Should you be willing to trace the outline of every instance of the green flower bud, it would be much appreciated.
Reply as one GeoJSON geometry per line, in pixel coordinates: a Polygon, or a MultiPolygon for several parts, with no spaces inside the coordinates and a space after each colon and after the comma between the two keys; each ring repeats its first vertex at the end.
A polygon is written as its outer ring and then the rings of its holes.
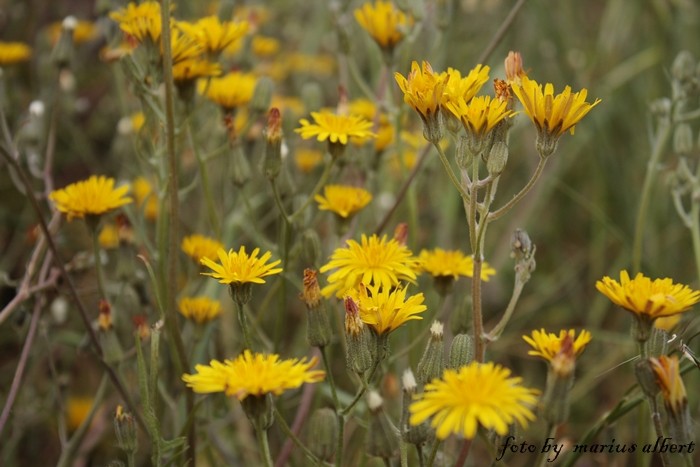
{"type": "Polygon", "coordinates": [[[673,142],[673,146],[674,152],[680,155],[685,155],[691,153],[693,150],[693,139],[692,130],[689,124],[685,123],[678,123],[675,128],[673,142]]]}
{"type": "Polygon", "coordinates": [[[453,369],[457,369],[467,365],[474,359],[474,347],[471,335],[462,333],[455,336],[452,341],[450,349],[448,364],[448,368],[453,369]]]}
{"type": "Polygon", "coordinates": [[[117,440],[117,444],[120,449],[128,453],[135,453],[138,447],[138,442],[136,422],[132,414],[124,411],[122,406],[118,404],[113,421],[117,440]]]}
{"type": "Polygon", "coordinates": [[[693,77],[695,70],[695,59],[689,51],[684,50],[677,55],[671,67],[671,74],[672,78],[680,82],[684,82],[693,77]]]}
{"type": "Polygon", "coordinates": [[[468,143],[468,138],[465,133],[460,134],[456,143],[455,154],[456,161],[458,166],[462,169],[467,169],[472,166],[474,155],[470,149],[468,143]]]}
{"type": "Polygon", "coordinates": [[[425,384],[441,376],[444,369],[443,323],[436,321],[431,326],[430,331],[431,335],[428,344],[418,365],[417,370],[417,379],[421,384],[425,384]]]}
{"type": "Polygon", "coordinates": [[[409,407],[417,390],[417,383],[415,377],[410,369],[407,369],[402,376],[403,393],[402,406],[402,413],[400,429],[401,436],[404,442],[416,445],[421,445],[428,441],[431,431],[427,421],[415,426],[410,424],[410,414],[409,407]]]}
{"type": "Polygon", "coordinates": [[[542,399],[543,416],[549,422],[555,425],[561,424],[568,419],[570,402],[570,394],[573,383],[573,371],[566,376],[559,375],[556,370],[550,368],[547,377],[546,387],[544,395],[542,399]]]}
{"type": "Polygon", "coordinates": [[[359,308],[352,298],[346,296],[345,301],[346,316],[345,321],[346,349],[346,364],[348,369],[360,375],[371,368],[374,363],[376,351],[376,343],[372,332],[361,320],[359,316],[359,308]]]}
{"type": "Polygon", "coordinates": [[[309,421],[308,442],[308,447],[320,460],[328,462],[332,461],[337,446],[338,430],[338,425],[336,413],[331,408],[322,408],[315,411],[311,416],[309,421]]]}
{"type": "Polygon", "coordinates": [[[60,36],[53,50],[51,58],[52,62],[60,69],[66,68],[70,65],[74,52],[74,47],[73,34],[77,24],[77,19],[73,16],[67,16],[62,23],[60,36]]]}
{"type": "Polygon", "coordinates": [[[305,269],[303,283],[304,288],[300,298],[305,302],[307,309],[307,338],[309,345],[320,348],[326,346],[330,343],[332,333],[325,307],[325,303],[321,299],[320,289],[318,283],[316,271],[311,269],[305,269]]]}
{"type": "Polygon", "coordinates": [[[263,170],[266,177],[271,180],[275,179],[279,174],[282,163],[281,151],[282,141],[281,118],[280,111],[276,108],[271,108],[268,114],[268,122],[265,131],[265,140],[264,165],[263,170]]]}
{"type": "Polygon", "coordinates": [[[251,169],[248,161],[239,144],[234,144],[232,148],[232,155],[231,172],[233,182],[237,187],[241,187],[249,181],[251,177],[251,169]]]}
{"type": "Polygon", "coordinates": [[[249,107],[253,112],[263,113],[269,110],[274,90],[274,82],[268,77],[265,76],[258,79],[250,102],[249,107]]]}
{"type": "Polygon", "coordinates": [[[508,146],[503,142],[498,141],[491,146],[486,164],[489,175],[494,176],[500,175],[504,169],[508,159],[508,146]]]}
{"type": "Polygon", "coordinates": [[[375,391],[370,391],[367,398],[367,402],[370,413],[370,419],[367,442],[367,453],[374,456],[387,460],[395,457],[398,450],[399,439],[397,430],[391,423],[383,410],[383,401],[380,395],[375,391]]]}

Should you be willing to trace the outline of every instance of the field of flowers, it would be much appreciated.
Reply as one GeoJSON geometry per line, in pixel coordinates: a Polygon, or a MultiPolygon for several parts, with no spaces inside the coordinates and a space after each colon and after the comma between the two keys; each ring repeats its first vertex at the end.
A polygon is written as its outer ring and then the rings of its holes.
{"type": "Polygon", "coordinates": [[[700,295],[700,5],[690,0],[609,1],[482,0],[142,1],[99,0],[7,1],[0,8],[0,465],[219,466],[694,466],[700,462],[696,441],[700,378],[698,305],[700,295]]]}

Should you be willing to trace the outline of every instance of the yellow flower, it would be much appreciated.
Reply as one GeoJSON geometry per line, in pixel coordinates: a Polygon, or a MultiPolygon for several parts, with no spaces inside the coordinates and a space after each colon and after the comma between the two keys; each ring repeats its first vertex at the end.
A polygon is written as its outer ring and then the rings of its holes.
{"type": "Polygon", "coordinates": [[[159,207],[158,203],[158,199],[154,192],[151,184],[145,177],[138,177],[133,180],[132,184],[135,200],[138,207],[143,209],[145,218],[149,220],[155,220],[158,216],[159,207]]]}
{"type": "Polygon", "coordinates": [[[362,282],[367,285],[380,285],[387,290],[398,285],[400,281],[413,281],[416,277],[415,269],[416,265],[416,260],[409,249],[394,239],[388,240],[386,236],[378,237],[375,233],[369,238],[363,234],[359,243],[351,239],[347,240],[347,248],[337,248],[333,253],[329,262],[319,269],[323,273],[336,269],[328,278],[329,285],[322,289],[322,293],[326,298],[335,293],[336,297],[341,298],[347,291],[356,287],[362,282]]]}
{"type": "Polygon", "coordinates": [[[373,124],[360,116],[352,115],[336,115],[328,111],[323,111],[319,112],[310,112],[315,124],[310,123],[307,119],[301,119],[300,122],[302,126],[294,131],[299,133],[303,139],[309,139],[315,137],[321,142],[327,140],[331,143],[339,143],[343,145],[347,145],[349,137],[357,137],[365,139],[376,137],[370,130],[373,124]]]}
{"type": "Polygon", "coordinates": [[[179,311],[184,317],[199,324],[207,323],[217,317],[221,312],[221,305],[219,301],[213,300],[205,296],[199,297],[185,297],[179,300],[179,311]]]}
{"type": "Polygon", "coordinates": [[[395,75],[395,79],[404,95],[404,101],[416,110],[424,121],[429,121],[435,118],[440,108],[447,79],[447,75],[441,75],[434,72],[431,66],[428,62],[422,61],[422,68],[413,60],[410,73],[405,77],[396,71],[395,75]]]}
{"type": "Polygon", "coordinates": [[[317,194],[314,198],[319,204],[319,209],[332,211],[343,218],[347,218],[364,208],[372,199],[372,195],[366,190],[362,188],[344,185],[326,185],[324,188],[324,195],[317,194]]]}
{"type": "Polygon", "coordinates": [[[446,80],[444,90],[442,97],[442,106],[451,103],[456,103],[462,99],[467,103],[474,98],[484,84],[488,81],[490,68],[479,64],[469,72],[467,76],[462,77],[460,71],[449,67],[448,70],[439,75],[446,80]]]}
{"type": "Polygon", "coordinates": [[[290,72],[295,72],[302,73],[318,77],[327,76],[333,73],[335,69],[335,60],[333,56],[329,55],[312,55],[300,53],[293,53],[285,56],[287,60],[286,67],[290,72]]]}
{"type": "Polygon", "coordinates": [[[403,39],[405,30],[413,24],[412,18],[399,11],[390,1],[376,0],[374,4],[366,3],[361,7],[355,10],[354,15],[357,21],[381,47],[390,50],[403,39]]]}
{"type": "Polygon", "coordinates": [[[161,11],[159,2],[151,1],[147,1],[137,5],[133,3],[129,3],[126,8],[110,13],[110,18],[118,23],[121,30],[126,34],[140,43],[149,38],[153,44],[159,44],[162,30],[161,25],[161,11]]]}
{"type": "Polygon", "coordinates": [[[100,246],[105,249],[114,249],[118,247],[120,240],[118,228],[113,224],[108,224],[101,228],[98,238],[98,241],[100,246]]]}
{"type": "Polygon", "coordinates": [[[66,421],[67,427],[71,432],[77,430],[83,422],[88,416],[91,409],[94,403],[94,398],[89,396],[74,396],[69,398],[68,398],[66,406],[66,421]]]}
{"type": "Polygon", "coordinates": [[[253,74],[238,72],[231,72],[219,78],[214,78],[203,84],[201,90],[206,96],[206,97],[226,110],[232,110],[238,107],[247,105],[251,99],[258,79],[253,74]]]}
{"type": "MultiPolygon", "coordinates": [[[[419,266],[422,271],[426,272],[435,277],[446,276],[451,276],[456,280],[460,276],[469,277],[473,277],[473,258],[470,256],[465,256],[460,250],[444,250],[440,248],[436,248],[433,250],[422,250],[419,256],[419,266]]],[[[481,272],[481,281],[487,281],[497,272],[487,262],[483,262],[481,272]]]]}
{"type": "Polygon", "coordinates": [[[254,54],[260,57],[268,57],[274,55],[279,51],[280,47],[280,42],[276,39],[272,37],[257,35],[252,38],[251,43],[251,49],[254,54]]]}
{"type": "Polygon", "coordinates": [[[145,123],[145,116],[143,112],[139,111],[134,113],[129,117],[132,128],[134,132],[139,132],[145,123]]]}
{"type": "Polygon", "coordinates": [[[0,66],[5,66],[27,61],[31,57],[32,49],[26,44],[18,42],[0,42],[0,66]]]}
{"type": "MultiPolygon", "coordinates": [[[[76,44],[81,44],[92,40],[98,37],[98,29],[94,23],[89,21],[78,20],[73,30],[73,42],[76,44]]],[[[48,33],[51,43],[54,44],[58,41],[63,27],[62,22],[55,22],[48,26],[48,33]]]]}
{"type": "Polygon", "coordinates": [[[658,385],[661,390],[664,401],[667,408],[672,414],[677,415],[682,413],[687,403],[687,396],[683,381],[680,374],[679,367],[679,361],[677,356],[668,357],[663,355],[659,357],[650,359],[651,366],[656,376],[658,385]]]}
{"type": "Polygon", "coordinates": [[[628,272],[624,269],[620,274],[620,282],[605,276],[601,281],[597,281],[596,286],[597,290],[607,297],[615,304],[638,316],[650,321],[663,317],[675,315],[686,311],[700,301],[700,291],[693,290],[682,284],[674,284],[670,278],[652,280],[641,273],[637,274],[634,279],[630,279],[628,272]]]}
{"type": "Polygon", "coordinates": [[[227,21],[221,22],[217,16],[213,15],[199,19],[195,24],[182,21],[177,23],[177,27],[181,29],[184,33],[193,38],[200,44],[205,53],[212,55],[216,55],[228,48],[244,37],[248,30],[248,23],[245,21],[227,21]]]}
{"type": "Polygon", "coordinates": [[[201,264],[211,269],[213,272],[201,274],[207,275],[219,280],[221,284],[265,283],[263,277],[280,273],[283,269],[274,267],[281,263],[281,259],[265,264],[271,258],[271,253],[267,252],[258,258],[260,248],[255,248],[249,256],[247,253],[242,245],[237,253],[232,248],[228,253],[221,247],[217,252],[220,264],[207,257],[203,257],[200,261],[201,264]]]}
{"type": "Polygon", "coordinates": [[[215,62],[211,62],[203,59],[196,58],[194,59],[187,59],[174,64],[173,69],[173,77],[175,82],[190,82],[196,79],[221,75],[221,68],[219,64],[215,62]]]}
{"type": "Polygon", "coordinates": [[[489,96],[478,96],[473,98],[467,103],[464,99],[460,99],[447,103],[445,106],[453,115],[460,119],[465,129],[470,133],[476,137],[481,138],[490,133],[496,125],[506,118],[511,117],[515,114],[507,108],[507,100],[493,99],[489,96]]]}
{"type": "Polygon", "coordinates": [[[181,62],[199,59],[203,51],[201,45],[193,38],[183,33],[179,30],[171,27],[171,39],[172,61],[174,65],[176,65],[181,62]]]}
{"type": "Polygon", "coordinates": [[[550,82],[543,87],[523,74],[521,78],[521,84],[512,83],[512,89],[522,104],[525,111],[537,128],[539,133],[555,139],[560,137],[564,132],[569,131],[574,134],[575,125],[595,106],[602,101],[597,98],[593,104],[586,102],[587,91],[584,87],[580,92],[572,93],[570,86],[566,86],[563,92],[555,96],[553,86],[550,82]]]}
{"type": "Polygon", "coordinates": [[[378,335],[392,332],[409,320],[420,320],[424,319],[418,315],[428,308],[423,304],[424,298],[423,294],[419,293],[406,299],[407,287],[390,289],[375,285],[366,286],[361,283],[358,288],[351,290],[348,294],[358,305],[362,322],[373,327],[378,335]]]}
{"type": "Polygon", "coordinates": [[[92,175],[89,179],[71,184],[62,189],[53,191],[49,196],[60,212],[67,214],[69,220],[76,217],[81,218],[88,216],[98,216],[132,202],[132,198],[126,196],[129,190],[129,185],[124,185],[114,189],[115,180],[109,177],[92,175]]]}
{"type": "Polygon", "coordinates": [[[204,258],[216,258],[219,250],[224,248],[224,245],[220,242],[214,239],[198,234],[195,234],[184,237],[181,244],[181,248],[184,253],[194,259],[198,264],[204,258]]]}
{"type": "Polygon", "coordinates": [[[209,365],[195,365],[196,374],[183,374],[182,379],[195,393],[206,393],[223,392],[228,396],[235,396],[238,400],[242,400],[249,396],[263,396],[267,394],[281,395],[286,390],[297,388],[305,383],[314,383],[322,380],[325,376],[325,371],[311,370],[317,363],[315,356],[309,360],[303,359],[294,359],[280,360],[279,355],[254,353],[247,349],[234,360],[225,360],[223,363],[213,359],[209,365]]]}
{"type": "Polygon", "coordinates": [[[550,362],[562,350],[562,344],[567,336],[571,339],[573,346],[573,353],[577,356],[581,354],[591,339],[590,331],[582,330],[578,337],[575,337],[575,331],[572,329],[568,330],[561,330],[558,336],[553,333],[547,333],[544,329],[532,331],[532,337],[524,335],[523,338],[534,350],[528,351],[528,355],[541,357],[550,362]]]}
{"type": "Polygon", "coordinates": [[[468,439],[474,439],[479,425],[488,430],[492,429],[501,436],[507,434],[510,425],[517,421],[523,428],[535,418],[532,408],[537,402],[538,391],[521,386],[521,377],[511,377],[510,370],[490,362],[486,363],[473,362],[457,370],[447,369],[441,378],[437,378],[425,386],[425,391],[417,396],[409,408],[411,425],[417,425],[430,418],[432,427],[436,429],[436,436],[440,439],[445,439],[451,434],[456,434],[468,439]]]}
{"type": "Polygon", "coordinates": [[[299,170],[305,173],[309,173],[318,165],[323,161],[323,153],[317,150],[300,148],[295,151],[294,155],[294,159],[295,163],[299,170]]]}

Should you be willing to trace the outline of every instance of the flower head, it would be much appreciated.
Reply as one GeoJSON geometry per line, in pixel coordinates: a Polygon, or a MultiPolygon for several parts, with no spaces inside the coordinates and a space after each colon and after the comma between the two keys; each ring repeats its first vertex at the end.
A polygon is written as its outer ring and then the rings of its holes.
{"type": "Polygon", "coordinates": [[[357,21],[382,48],[390,50],[404,38],[404,30],[412,24],[412,18],[399,10],[390,1],[376,0],[374,4],[366,3],[361,7],[354,11],[354,15],[357,21]]]}
{"type": "Polygon", "coordinates": [[[161,34],[162,30],[161,25],[161,14],[160,3],[155,1],[147,1],[139,4],[129,3],[125,9],[120,9],[109,14],[110,18],[117,22],[121,30],[131,38],[137,42],[141,43],[148,39],[154,44],[159,44],[161,34]]]}
{"type": "Polygon", "coordinates": [[[424,319],[419,315],[428,308],[423,304],[424,296],[420,293],[406,298],[407,287],[390,289],[377,285],[366,286],[362,283],[356,288],[347,293],[357,303],[362,321],[373,328],[378,335],[387,334],[392,332],[409,320],[419,320],[424,319]]]}
{"type": "Polygon", "coordinates": [[[221,75],[221,68],[218,63],[203,59],[197,58],[180,61],[173,66],[173,78],[176,83],[191,82],[199,78],[203,78],[221,75]]]}
{"type": "Polygon", "coordinates": [[[218,250],[225,248],[222,243],[215,239],[198,234],[193,234],[183,238],[181,246],[182,251],[193,259],[198,263],[204,258],[216,258],[218,254],[218,250]]]}
{"type": "Polygon", "coordinates": [[[223,363],[213,359],[209,365],[195,365],[196,374],[183,374],[182,379],[195,393],[206,393],[223,392],[228,396],[235,396],[238,400],[242,400],[249,396],[263,396],[267,394],[281,395],[286,390],[297,388],[305,383],[314,383],[322,380],[325,376],[325,371],[311,370],[317,363],[317,359],[293,359],[281,360],[278,354],[270,354],[254,353],[247,349],[234,360],[225,360],[223,363]]]}
{"type": "Polygon", "coordinates": [[[294,154],[294,162],[299,170],[305,173],[309,173],[323,161],[323,153],[317,150],[302,148],[298,148],[294,154]]]}
{"type": "Polygon", "coordinates": [[[201,88],[206,97],[226,110],[231,110],[248,104],[252,98],[255,87],[258,79],[252,74],[239,72],[232,72],[220,78],[213,78],[201,88]]]}
{"type": "Polygon", "coordinates": [[[207,257],[204,257],[200,260],[201,264],[211,269],[213,272],[201,274],[207,275],[219,280],[223,284],[265,283],[264,277],[282,272],[282,268],[274,268],[282,262],[279,260],[266,264],[271,256],[271,252],[266,252],[261,257],[257,257],[261,249],[255,248],[249,256],[242,245],[237,253],[232,248],[228,253],[222,248],[218,249],[217,253],[219,260],[219,264],[207,257]]]}
{"type": "Polygon", "coordinates": [[[435,379],[425,386],[425,390],[409,407],[411,414],[410,423],[415,426],[430,418],[432,427],[436,429],[436,436],[443,440],[453,433],[471,440],[475,436],[479,425],[487,429],[492,429],[500,435],[506,435],[510,425],[517,421],[522,426],[535,419],[532,408],[537,401],[537,391],[521,386],[521,377],[510,377],[511,371],[491,362],[485,363],[473,362],[457,370],[446,369],[441,379],[435,379]]]}
{"type": "MultiPolygon", "coordinates": [[[[456,280],[460,276],[469,277],[473,277],[473,258],[470,256],[465,256],[460,250],[444,250],[440,248],[436,248],[432,250],[422,250],[418,258],[420,270],[428,273],[434,277],[451,277],[456,280]]],[[[481,272],[481,280],[487,282],[497,272],[487,262],[483,262],[481,272]]]]}
{"type": "Polygon", "coordinates": [[[319,204],[319,209],[331,211],[343,218],[348,218],[366,206],[372,199],[372,194],[363,188],[344,185],[325,185],[323,195],[317,194],[314,198],[319,204]]]}
{"type": "Polygon", "coordinates": [[[531,346],[533,350],[528,351],[528,355],[541,357],[551,362],[554,358],[562,349],[562,345],[567,337],[571,339],[573,346],[573,352],[575,356],[580,355],[591,340],[591,336],[590,332],[586,330],[582,330],[578,337],[575,336],[575,330],[561,330],[559,335],[552,333],[548,333],[543,329],[539,330],[534,330],[531,337],[526,335],[522,336],[525,341],[531,346]]]}
{"type": "Polygon", "coordinates": [[[651,366],[656,376],[658,386],[661,390],[665,404],[671,413],[676,414],[682,413],[684,408],[687,403],[687,396],[683,381],[680,374],[679,367],[679,360],[677,356],[668,357],[663,355],[659,357],[650,359],[651,366]]]}
{"type": "Polygon", "coordinates": [[[10,65],[26,61],[31,57],[32,49],[26,44],[18,42],[0,42],[0,66],[10,65]]]}
{"type": "Polygon", "coordinates": [[[481,88],[489,79],[489,75],[490,67],[479,64],[474,68],[463,78],[460,71],[449,67],[446,72],[441,73],[441,78],[446,79],[441,104],[445,105],[449,103],[456,103],[462,99],[467,103],[474,98],[481,88]]]}
{"type": "Polygon", "coordinates": [[[218,300],[213,300],[205,296],[199,297],[185,297],[179,300],[179,312],[186,318],[200,324],[206,323],[217,317],[221,312],[221,304],[218,300]]]}
{"type": "Polygon", "coordinates": [[[379,238],[375,233],[369,238],[363,234],[359,243],[351,239],[347,240],[347,248],[337,248],[332,255],[330,261],[319,269],[323,273],[336,269],[328,278],[329,285],[322,289],[322,294],[327,297],[334,293],[340,299],[347,291],[356,287],[362,282],[367,285],[380,285],[387,290],[405,280],[412,281],[416,278],[415,268],[416,261],[409,249],[394,239],[388,240],[386,236],[379,238]]]}
{"type": "Polygon", "coordinates": [[[177,27],[189,36],[195,39],[200,45],[206,54],[212,55],[216,55],[228,48],[244,37],[248,30],[248,24],[245,20],[240,22],[234,21],[233,22],[227,21],[221,22],[217,16],[208,16],[200,19],[194,24],[182,21],[177,23],[177,27]]]}
{"type": "Polygon", "coordinates": [[[491,132],[498,123],[505,119],[514,115],[513,111],[507,109],[507,101],[499,99],[493,99],[489,96],[478,96],[473,98],[468,102],[461,98],[456,101],[450,102],[445,105],[445,108],[450,111],[453,115],[460,119],[466,131],[475,137],[482,138],[491,132]]]}
{"type": "Polygon", "coordinates": [[[700,291],[692,290],[686,285],[674,283],[671,278],[657,279],[652,280],[639,272],[632,280],[624,269],[620,274],[620,282],[607,276],[596,283],[597,290],[607,297],[615,304],[638,316],[643,317],[650,321],[662,317],[675,315],[686,311],[700,301],[700,291]]]}
{"type": "Polygon", "coordinates": [[[143,209],[145,218],[149,220],[154,220],[157,218],[159,209],[158,199],[153,190],[152,184],[145,177],[138,177],[133,180],[132,185],[135,200],[138,207],[143,209]]]}
{"type": "Polygon", "coordinates": [[[303,139],[309,139],[315,137],[318,141],[322,142],[327,140],[331,143],[339,143],[346,146],[350,137],[356,137],[364,139],[374,138],[376,135],[371,132],[372,123],[362,117],[355,115],[337,115],[327,111],[310,112],[315,123],[311,123],[308,119],[300,119],[301,127],[296,129],[295,132],[299,133],[303,139]]]}
{"type": "Polygon", "coordinates": [[[422,68],[416,61],[412,61],[411,70],[406,77],[397,72],[394,76],[401,90],[404,94],[404,101],[416,110],[425,123],[437,118],[437,115],[440,108],[448,76],[435,73],[428,62],[422,62],[422,68]]]}
{"type": "Polygon", "coordinates": [[[132,202],[132,198],[126,196],[129,190],[129,185],[124,185],[114,189],[115,180],[109,177],[92,175],[89,179],[71,184],[62,189],[53,191],[49,196],[60,212],[67,214],[69,220],[76,217],[81,218],[88,216],[98,216],[132,202]]]}
{"type": "MultiPolygon", "coordinates": [[[[81,44],[95,39],[100,35],[96,24],[90,21],[78,20],[77,21],[72,29],[72,39],[75,44],[81,44]]],[[[51,43],[54,44],[59,40],[63,26],[63,22],[55,22],[48,26],[48,33],[51,43]]]]}

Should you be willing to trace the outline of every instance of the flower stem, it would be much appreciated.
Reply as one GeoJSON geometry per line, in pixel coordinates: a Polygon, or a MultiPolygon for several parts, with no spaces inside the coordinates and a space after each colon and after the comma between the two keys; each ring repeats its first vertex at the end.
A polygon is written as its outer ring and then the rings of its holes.
{"type": "Polygon", "coordinates": [[[259,451],[262,458],[263,464],[266,467],[273,467],[273,463],[269,447],[268,430],[256,427],[256,439],[257,437],[259,451]]]}
{"type": "MultiPolygon", "coordinates": [[[[274,416],[280,427],[283,433],[291,439],[294,444],[303,451],[306,456],[316,465],[320,465],[321,461],[310,451],[308,447],[303,444],[294,433],[279,412],[275,406],[274,411],[274,416]]],[[[268,454],[269,452],[269,446],[268,448],[268,454]]]]}
{"type": "Polygon", "coordinates": [[[237,306],[237,315],[239,323],[243,336],[244,344],[244,348],[252,350],[249,325],[248,326],[247,316],[244,309],[244,305],[238,300],[234,300],[237,306]]]}
{"type": "Polygon", "coordinates": [[[472,443],[472,439],[464,439],[462,445],[458,458],[455,463],[455,467],[462,467],[468,457],[472,443]]]}
{"type": "Polygon", "coordinates": [[[294,222],[299,215],[310,205],[316,195],[327,182],[332,168],[334,166],[335,160],[333,157],[331,161],[326,164],[322,173],[318,181],[312,191],[304,202],[288,219],[289,222],[294,222]]]}
{"type": "Polygon", "coordinates": [[[441,444],[442,440],[435,440],[432,447],[431,452],[430,452],[427,464],[428,467],[432,467],[434,464],[438,449],[441,444]]]}
{"type": "Polygon", "coordinates": [[[545,167],[547,158],[540,157],[538,164],[533,175],[525,186],[507,203],[504,206],[489,214],[487,219],[489,222],[494,221],[501,217],[513,208],[520,200],[526,196],[541,176],[545,167]]]}
{"type": "Polygon", "coordinates": [[[109,302],[106,290],[100,255],[100,249],[98,231],[96,224],[91,230],[93,251],[97,280],[99,293],[101,298],[109,302]]]}
{"type": "Polygon", "coordinates": [[[436,149],[439,157],[448,176],[453,185],[457,190],[464,201],[468,203],[470,199],[470,195],[466,193],[466,192],[458,180],[441,146],[437,143],[433,143],[433,145],[436,149]]]}
{"type": "Polygon", "coordinates": [[[513,314],[515,307],[524,288],[524,282],[520,281],[516,279],[516,280],[511,298],[501,319],[488,335],[488,341],[494,341],[498,339],[502,333],[513,314]]]}

